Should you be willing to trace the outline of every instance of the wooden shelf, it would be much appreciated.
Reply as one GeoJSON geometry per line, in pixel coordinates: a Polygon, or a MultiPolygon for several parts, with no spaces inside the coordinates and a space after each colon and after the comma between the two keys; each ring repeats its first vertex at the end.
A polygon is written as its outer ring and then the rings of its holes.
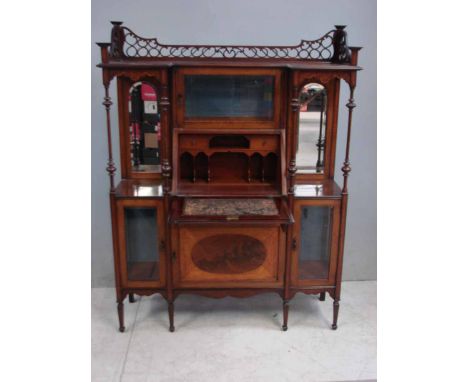
{"type": "MultiPolygon", "coordinates": [[[[263,196],[277,196],[280,194],[276,186],[271,183],[255,181],[240,186],[239,184],[225,183],[217,185],[200,180],[195,183],[189,182],[181,182],[179,185],[178,195],[183,196],[204,196],[208,195],[217,196],[221,196],[227,193],[231,196],[248,196],[256,195],[260,192],[263,196]]],[[[116,198],[163,198],[162,180],[135,180],[127,179],[121,181],[116,188],[116,198]]],[[[295,198],[300,199],[320,198],[331,199],[341,199],[341,189],[335,181],[331,180],[325,180],[323,181],[309,181],[306,183],[296,184],[295,193],[295,198]]]]}
{"type": "Polygon", "coordinates": [[[139,180],[125,179],[120,182],[116,188],[115,194],[117,198],[163,198],[162,180],[139,180]]]}
{"type": "Polygon", "coordinates": [[[220,66],[227,67],[257,67],[280,68],[286,68],[298,70],[342,71],[358,71],[363,69],[360,66],[347,64],[336,64],[328,62],[309,61],[299,60],[286,60],[271,61],[252,59],[244,59],[240,58],[230,61],[223,59],[210,59],[206,58],[202,59],[190,58],[183,59],[162,58],[149,60],[139,59],[130,59],[125,61],[119,60],[111,60],[107,63],[100,63],[96,67],[111,69],[145,69],[160,68],[178,66],[193,66],[197,67],[202,66],[208,67],[212,66],[216,67],[220,66]]]}
{"type": "Polygon", "coordinates": [[[328,180],[313,181],[309,181],[297,184],[296,183],[294,197],[298,199],[325,198],[323,199],[341,199],[342,195],[341,194],[342,190],[334,180],[326,179],[328,180]]]}

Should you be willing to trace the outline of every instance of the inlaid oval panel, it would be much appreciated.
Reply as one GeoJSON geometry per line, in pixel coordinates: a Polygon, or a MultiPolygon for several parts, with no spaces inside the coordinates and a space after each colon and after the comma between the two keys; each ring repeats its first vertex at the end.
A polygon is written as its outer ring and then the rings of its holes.
{"type": "Polygon", "coordinates": [[[263,243],[257,239],[250,236],[239,234],[220,234],[207,237],[196,243],[192,250],[192,259],[195,265],[206,272],[221,274],[237,274],[251,271],[262,265],[266,258],[266,249],[263,243]]]}

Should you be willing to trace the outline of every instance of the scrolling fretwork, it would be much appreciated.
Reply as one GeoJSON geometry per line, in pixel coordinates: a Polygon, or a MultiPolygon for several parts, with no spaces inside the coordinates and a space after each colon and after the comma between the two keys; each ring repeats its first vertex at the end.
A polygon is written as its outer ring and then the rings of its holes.
{"type": "Polygon", "coordinates": [[[144,38],[139,36],[127,27],[122,27],[120,22],[111,22],[114,26],[112,30],[110,55],[117,59],[139,58],[191,58],[200,59],[211,58],[244,59],[287,59],[321,61],[332,61],[338,63],[344,63],[349,62],[349,56],[342,53],[350,51],[346,45],[346,33],[343,26],[334,26],[338,28],[328,32],[320,38],[315,40],[303,40],[297,46],[240,46],[218,45],[172,45],[162,44],[155,38],[144,38]]]}

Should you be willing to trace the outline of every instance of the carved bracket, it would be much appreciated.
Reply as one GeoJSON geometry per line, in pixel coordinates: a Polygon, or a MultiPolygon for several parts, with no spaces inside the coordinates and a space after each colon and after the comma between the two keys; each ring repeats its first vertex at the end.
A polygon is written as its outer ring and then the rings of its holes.
{"type": "Polygon", "coordinates": [[[119,70],[118,71],[114,70],[109,70],[109,74],[111,78],[116,77],[124,77],[129,79],[135,82],[138,81],[143,81],[147,78],[152,80],[151,81],[155,82],[155,85],[160,86],[160,81],[158,77],[157,79],[157,72],[153,71],[139,71],[133,70],[129,71],[119,70]]]}

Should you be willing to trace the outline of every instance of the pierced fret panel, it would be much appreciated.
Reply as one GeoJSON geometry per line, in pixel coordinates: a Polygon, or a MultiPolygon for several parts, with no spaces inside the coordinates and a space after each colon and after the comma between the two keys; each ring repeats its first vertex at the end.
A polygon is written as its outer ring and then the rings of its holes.
{"type": "Polygon", "coordinates": [[[162,44],[155,38],[144,38],[139,36],[129,29],[125,27],[121,27],[123,37],[122,46],[122,56],[130,58],[215,58],[272,59],[284,59],[317,60],[330,61],[333,57],[334,52],[333,41],[335,30],[330,31],[320,38],[316,40],[303,40],[296,46],[237,46],[215,45],[170,45],[162,44]]]}

